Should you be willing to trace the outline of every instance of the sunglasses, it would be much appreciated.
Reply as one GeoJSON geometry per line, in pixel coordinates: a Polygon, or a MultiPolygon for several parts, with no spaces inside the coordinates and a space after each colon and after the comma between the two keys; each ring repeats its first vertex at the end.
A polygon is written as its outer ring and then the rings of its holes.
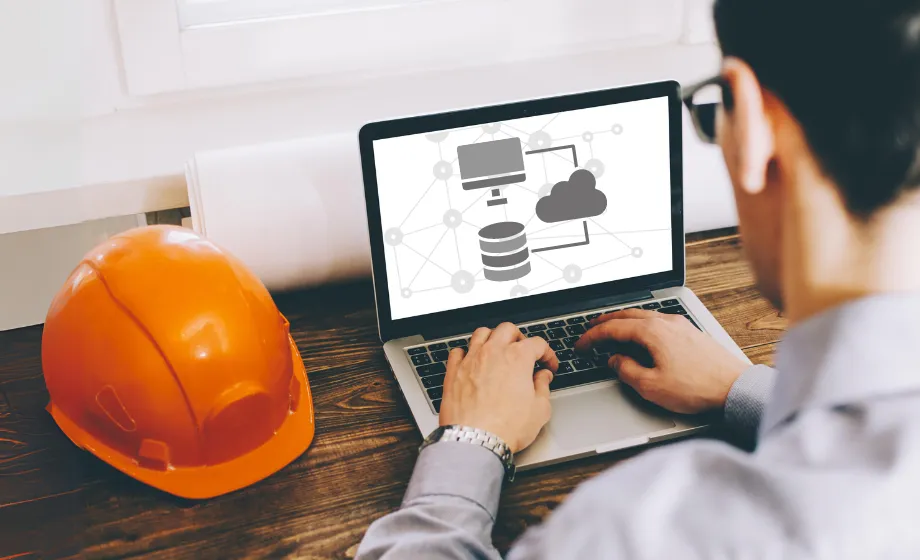
{"type": "Polygon", "coordinates": [[[716,76],[683,90],[682,100],[689,111],[697,134],[703,142],[713,144],[717,143],[716,119],[720,105],[731,111],[733,104],[730,88],[727,81],[721,76],[716,76]]]}

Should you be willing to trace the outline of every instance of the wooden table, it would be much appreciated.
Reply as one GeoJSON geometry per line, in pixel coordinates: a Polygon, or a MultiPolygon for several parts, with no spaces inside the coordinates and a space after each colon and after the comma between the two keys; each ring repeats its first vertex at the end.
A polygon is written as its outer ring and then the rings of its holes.
{"type": "MultiPolygon", "coordinates": [[[[40,357],[41,326],[0,333],[0,558],[73,556],[103,558],[145,555],[178,558],[290,557],[313,558],[352,558],[368,524],[399,506],[421,441],[383,356],[377,333],[372,288],[369,280],[277,297],[279,306],[292,322],[292,331],[306,365],[314,395],[317,430],[312,448],[285,469],[252,487],[222,497],[200,502],[178,499],[134,481],[72,445],[44,410],[48,398],[43,382],[40,357]]],[[[774,346],[787,324],[756,290],[735,231],[722,231],[690,237],[687,254],[688,283],[755,363],[770,363],[774,346]]],[[[577,484],[636,452],[626,451],[522,474],[506,489],[494,533],[495,543],[503,552],[526,527],[543,519],[577,484]]]]}

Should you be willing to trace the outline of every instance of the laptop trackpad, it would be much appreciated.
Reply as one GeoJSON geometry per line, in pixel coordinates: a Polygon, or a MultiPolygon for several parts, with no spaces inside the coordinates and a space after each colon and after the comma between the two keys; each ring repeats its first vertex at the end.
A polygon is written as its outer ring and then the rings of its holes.
{"type": "Polygon", "coordinates": [[[548,427],[556,444],[565,449],[572,449],[609,444],[621,439],[638,437],[675,427],[675,423],[667,417],[667,412],[640,399],[618,383],[611,387],[605,387],[572,395],[562,396],[553,399],[553,417],[548,427]]]}

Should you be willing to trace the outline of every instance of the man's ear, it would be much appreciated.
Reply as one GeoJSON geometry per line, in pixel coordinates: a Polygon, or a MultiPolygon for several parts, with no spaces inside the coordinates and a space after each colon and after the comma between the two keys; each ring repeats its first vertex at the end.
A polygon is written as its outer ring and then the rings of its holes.
{"type": "Polygon", "coordinates": [[[735,169],[736,178],[741,189],[750,194],[756,194],[765,189],[768,166],[774,155],[775,149],[775,142],[773,130],[764,102],[764,97],[759,81],[750,66],[740,59],[730,57],[725,59],[723,66],[723,75],[731,92],[732,102],[730,106],[726,105],[723,126],[731,128],[730,134],[735,144],[733,152],[735,161],[731,162],[735,169]]]}

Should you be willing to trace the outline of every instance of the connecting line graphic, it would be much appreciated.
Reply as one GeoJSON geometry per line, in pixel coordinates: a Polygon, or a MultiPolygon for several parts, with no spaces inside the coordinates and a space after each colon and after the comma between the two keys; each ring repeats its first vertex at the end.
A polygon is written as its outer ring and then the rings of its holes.
{"type": "Polygon", "coordinates": [[[542,255],[534,255],[536,256],[554,268],[555,268],[561,272],[564,270],[551,261],[546,258],[541,256],[542,255]]]}
{"type": "Polygon", "coordinates": [[[571,149],[572,153],[573,161],[575,167],[578,167],[578,161],[577,156],[576,147],[573,143],[572,145],[567,145],[549,148],[527,151],[525,155],[539,154],[558,151],[561,150],[571,149]]]}
{"type": "MultiPolygon", "coordinates": [[[[671,231],[671,228],[661,228],[657,229],[651,229],[639,230],[625,231],[593,233],[594,237],[601,236],[613,236],[623,234],[632,234],[671,231]]],[[[582,237],[579,235],[570,234],[566,235],[551,235],[535,237],[529,237],[530,241],[552,239],[562,239],[576,237],[582,237]]]]}
{"type": "Polygon", "coordinates": [[[589,245],[590,241],[588,229],[587,220],[583,220],[584,241],[560,245],[556,246],[532,249],[530,253],[536,253],[582,246],[589,245]]]}
{"type": "MultiPolygon", "coordinates": [[[[426,257],[426,256],[417,250],[407,244],[403,243],[403,246],[412,252],[424,259],[426,264],[430,263],[450,276],[452,273],[445,269],[441,266],[434,262],[430,260],[430,255],[426,257]]],[[[407,287],[411,287],[415,280],[419,273],[417,273],[412,279],[407,287]]],[[[439,245],[444,236],[443,234],[438,242],[438,246],[439,245]]],[[[434,249],[437,249],[437,245],[436,245],[434,249]]],[[[447,231],[445,230],[445,236],[447,231]]],[[[434,250],[432,250],[433,255],[434,250]]]]}
{"type": "Polygon", "coordinates": [[[619,242],[628,248],[628,249],[633,250],[633,247],[624,241],[619,237],[605,228],[595,220],[591,218],[591,221],[606,233],[610,235],[619,242]]]}

